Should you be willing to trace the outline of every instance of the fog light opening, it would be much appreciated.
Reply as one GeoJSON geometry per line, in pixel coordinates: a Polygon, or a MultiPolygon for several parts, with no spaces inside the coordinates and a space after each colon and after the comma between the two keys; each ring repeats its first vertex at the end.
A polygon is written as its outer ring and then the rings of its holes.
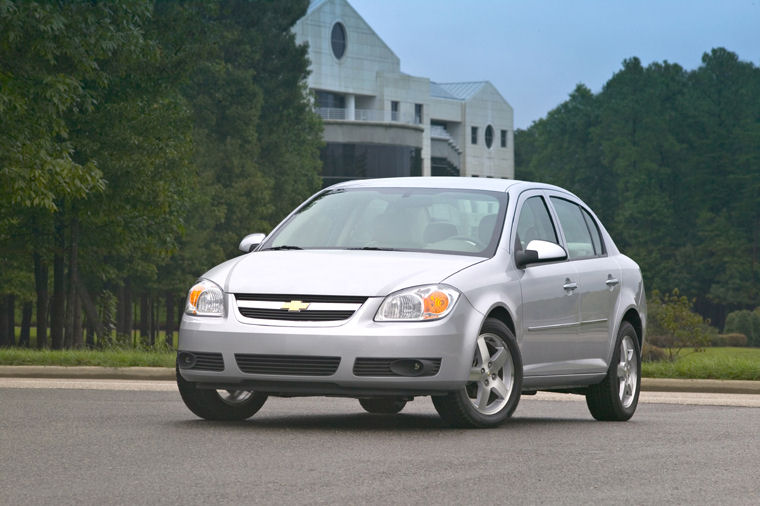
{"type": "Polygon", "coordinates": [[[194,367],[197,361],[196,357],[193,353],[187,352],[179,352],[178,359],[179,367],[185,369],[190,369],[194,367]]]}

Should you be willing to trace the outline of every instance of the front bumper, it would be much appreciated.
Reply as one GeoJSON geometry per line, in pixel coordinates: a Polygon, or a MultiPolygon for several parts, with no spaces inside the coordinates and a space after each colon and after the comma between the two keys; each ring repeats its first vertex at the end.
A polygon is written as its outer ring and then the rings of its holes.
{"type": "Polygon", "coordinates": [[[227,314],[220,318],[184,315],[179,334],[179,352],[208,353],[221,354],[224,370],[216,371],[180,367],[179,372],[185,380],[196,383],[202,388],[250,389],[274,395],[337,395],[352,396],[403,395],[427,395],[460,389],[468,378],[476,341],[484,316],[472,307],[466,297],[462,296],[451,314],[439,321],[419,322],[376,322],[372,320],[383,298],[370,298],[347,320],[340,322],[311,323],[281,322],[270,325],[249,323],[238,313],[233,295],[227,295],[227,314]],[[294,373],[282,374],[255,374],[242,371],[235,356],[240,354],[304,357],[339,357],[339,362],[333,374],[318,376],[294,373]],[[356,358],[369,359],[440,359],[440,366],[435,374],[426,376],[385,376],[357,375],[354,370],[356,358]]]}

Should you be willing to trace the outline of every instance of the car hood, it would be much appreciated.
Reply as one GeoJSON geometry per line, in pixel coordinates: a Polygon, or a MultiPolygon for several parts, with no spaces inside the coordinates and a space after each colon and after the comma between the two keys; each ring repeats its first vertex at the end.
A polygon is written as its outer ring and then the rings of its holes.
{"type": "Polygon", "coordinates": [[[226,293],[257,293],[301,295],[305,294],[375,296],[384,296],[402,288],[424,284],[441,282],[456,272],[486,259],[481,257],[427,253],[387,251],[321,250],[256,251],[221,264],[203,276],[221,285],[226,293]]]}

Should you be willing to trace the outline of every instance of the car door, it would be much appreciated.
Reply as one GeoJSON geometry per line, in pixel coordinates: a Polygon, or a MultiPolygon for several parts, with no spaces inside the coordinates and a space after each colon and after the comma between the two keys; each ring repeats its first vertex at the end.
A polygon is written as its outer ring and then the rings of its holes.
{"type": "MultiPolygon", "coordinates": [[[[576,287],[577,276],[572,262],[561,261],[544,264],[531,264],[522,269],[520,281],[522,300],[522,339],[520,343],[525,377],[564,374],[573,371],[579,316],[579,298],[576,287]]],[[[522,193],[517,205],[518,213],[513,232],[513,243],[516,250],[524,249],[531,240],[538,239],[560,244],[557,229],[549,211],[545,197],[541,191],[522,193]]]]}
{"type": "Polygon", "coordinates": [[[620,290],[621,271],[616,261],[608,256],[596,221],[589,211],[579,204],[559,195],[551,195],[549,200],[557,217],[568,254],[569,262],[573,264],[577,277],[580,316],[578,330],[576,366],[578,372],[604,372],[607,367],[606,363],[613,325],[613,315],[620,290]]]}

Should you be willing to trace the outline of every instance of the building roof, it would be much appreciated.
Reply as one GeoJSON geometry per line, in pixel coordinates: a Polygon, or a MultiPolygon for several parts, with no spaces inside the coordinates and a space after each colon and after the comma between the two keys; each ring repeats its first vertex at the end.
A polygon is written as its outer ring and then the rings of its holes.
{"type": "Polygon", "coordinates": [[[430,93],[431,97],[448,99],[455,100],[460,100],[459,98],[453,95],[446,90],[437,83],[430,81],[430,93]]]}
{"type": "Polygon", "coordinates": [[[311,12],[325,2],[325,0],[310,0],[310,3],[307,10],[307,14],[311,12]]]}
{"type": "Polygon", "coordinates": [[[478,81],[476,82],[431,83],[431,95],[440,98],[446,98],[462,100],[468,100],[474,96],[488,81],[478,81]],[[443,92],[445,95],[438,94],[443,92]],[[436,90],[433,89],[435,85],[436,90]]]}

